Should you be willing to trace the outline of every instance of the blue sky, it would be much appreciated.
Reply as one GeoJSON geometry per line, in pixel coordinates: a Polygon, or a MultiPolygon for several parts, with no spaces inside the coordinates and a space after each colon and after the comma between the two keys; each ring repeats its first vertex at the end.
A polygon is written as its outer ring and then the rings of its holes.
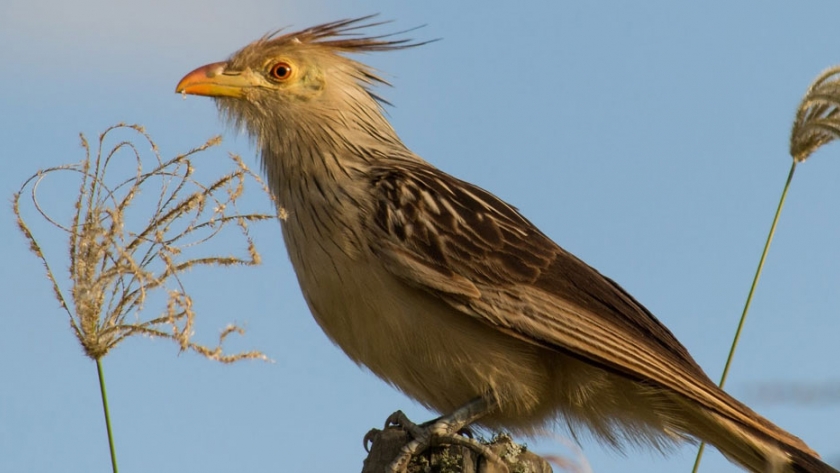
{"type": "MultiPolygon", "coordinates": [[[[580,5],[570,2],[484,2],[479,10],[457,2],[219,1],[150,2],[6,0],[0,6],[0,141],[3,145],[0,193],[9,199],[24,179],[40,168],[81,160],[78,132],[94,137],[116,121],[143,124],[167,157],[187,150],[222,132],[226,139],[216,156],[235,151],[256,167],[255,152],[246,139],[223,126],[210,99],[174,95],[176,81],[195,67],[220,60],[267,31],[377,13],[396,22],[376,30],[385,33],[427,24],[409,35],[417,39],[443,39],[417,49],[363,56],[396,86],[380,92],[395,105],[388,114],[407,145],[440,168],[485,187],[515,205],[553,239],[623,285],[669,326],[713,378],[718,378],[790,161],[786,151],[793,112],[808,84],[821,70],[840,62],[837,2],[708,2],[687,6],[665,1],[580,5]]],[[[264,350],[275,362],[221,366],[159,340],[131,339],[104,359],[121,471],[360,471],[363,435],[398,408],[420,421],[433,415],[348,360],[317,328],[302,300],[276,224],[267,224],[254,231],[265,262],[259,268],[196,270],[186,278],[199,314],[196,338],[210,342],[229,320],[247,324],[248,333],[230,348],[264,350]]],[[[813,402],[771,402],[761,385],[817,390],[840,384],[840,222],[838,218],[840,155],[831,145],[799,167],[729,381],[728,390],[835,462],[840,458],[840,399],[817,399],[813,402]]],[[[107,471],[109,465],[94,364],[82,355],[38,265],[15,228],[9,204],[0,209],[2,326],[0,348],[0,472],[107,471]]],[[[629,449],[624,456],[583,438],[582,447],[594,471],[690,471],[694,448],[679,449],[667,456],[629,449]]],[[[539,453],[568,454],[566,447],[551,439],[528,442],[539,453]]],[[[704,471],[737,471],[714,451],[704,459],[704,471]]],[[[61,254],[63,243],[57,235],[43,234],[43,243],[61,254]]],[[[73,195],[47,191],[45,199],[70,200],[73,195]]]]}

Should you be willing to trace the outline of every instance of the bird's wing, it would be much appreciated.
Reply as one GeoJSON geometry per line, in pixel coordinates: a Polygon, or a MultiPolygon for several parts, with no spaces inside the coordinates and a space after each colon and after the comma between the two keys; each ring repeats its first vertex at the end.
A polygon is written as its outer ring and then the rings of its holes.
{"type": "Polygon", "coordinates": [[[732,399],[716,387],[669,330],[621,287],[554,243],[512,207],[488,192],[424,164],[408,164],[374,169],[371,176],[377,207],[367,223],[375,236],[370,245],[389,271],[407,283],[425,290],[463,312],[524,340],[568,353],[633,379],[667,387],[727,417],[743,421],[745,414],[732,399]]]}

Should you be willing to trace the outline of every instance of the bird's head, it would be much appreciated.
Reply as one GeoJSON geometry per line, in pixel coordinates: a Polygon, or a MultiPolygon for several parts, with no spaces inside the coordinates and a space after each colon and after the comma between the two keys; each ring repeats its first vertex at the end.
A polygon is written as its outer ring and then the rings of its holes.
{"type": "Polygon", "coordinates": [[[372,87],[385,82],[368,66],[345,56],[349,53],[402,49],[420,44],[406,39],[395,39],[392,35],[366,36],[359,31],[382,23],[370,23],[371,16],[324,24],[293,33],[267,35],[236,52],[228,60],[199,67],[185,76],[175,88],[178,93],[213,97],[223,115],[239,128],[247,130],[263,149],[282,136],[292,134],[298,136],[304,131],[318,134],[326,129],[333,134],[373,128],[388,135],[393,133],[381,113],[382,100],[373,92],[372,87]]]}

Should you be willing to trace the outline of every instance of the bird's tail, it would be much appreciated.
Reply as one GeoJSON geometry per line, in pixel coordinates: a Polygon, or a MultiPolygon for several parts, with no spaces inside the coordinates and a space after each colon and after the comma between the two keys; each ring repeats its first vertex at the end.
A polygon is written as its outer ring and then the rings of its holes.
{"type": "Polygon", "coordinates": [[[741,419],[737,421],[707,410],[694,412],[705,419],[695,419],[693,434],[702,440],[718,449],[721,453],[732,461],[755,473],[840,473],[836,469],[822,461],[817,453],[810,449],[803,441],[781,429],[765,419],[751,411],[745,406],[730,398],[736,404],[748,414],[747,420],[741,419]]]}

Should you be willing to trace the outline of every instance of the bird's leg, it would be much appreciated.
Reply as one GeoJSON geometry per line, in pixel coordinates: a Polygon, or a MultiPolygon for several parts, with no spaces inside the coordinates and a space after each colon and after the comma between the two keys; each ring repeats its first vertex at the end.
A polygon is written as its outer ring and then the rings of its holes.
{"type": "Polygon", "coordinates": [[[471,438],[458,435],[462,430],[483,416],[491,412],[496,407],[487,400],[492,396],[482,396],[474,399],[450,414],[421,425],[417,425],[408,419],[402,411],[396,411],[386,421],[386,428],[393,425],[398,425],[406,430],[412,439],[402,447],[397,457],[393,460],[388,469],[388,473],[400,473],[405,472],[412,457],[430,447],[435,445],[448,444],[462,446],[470,449],[482,456],[488,461],[500,465],[504,465],[501,459],[488,447],[471,438]]]}

